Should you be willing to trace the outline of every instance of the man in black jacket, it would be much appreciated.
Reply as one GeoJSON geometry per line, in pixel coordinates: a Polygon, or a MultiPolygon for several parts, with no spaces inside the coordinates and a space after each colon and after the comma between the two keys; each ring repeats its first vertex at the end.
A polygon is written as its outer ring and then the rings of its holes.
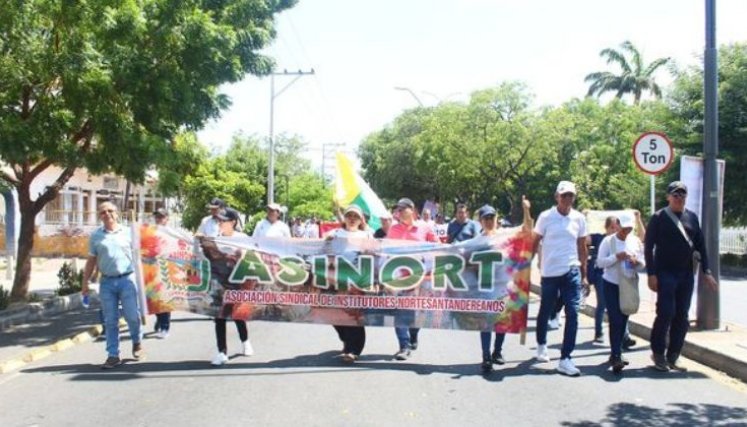
{"type": "Polygon", "coordinates": [[[718,284],[710,271],[702,233],[696,213],[684,208],[687,195],[687,187],[681,181],[673,181],[667,188],[668,207],[657,211],[650,220],[646,231],[645,242],[645,254],[648,276],[648,287],[657,294],[657,311],[651,334],[652,357],[656,369],[662,371],[676,370],[685,371],[684,367],[677,363],[689,325],[688,313],[694,288],[694,273],[699,256],[706,284],[715,290],[718,284]],[[665,352],[667,333],[669,337],[669,345],[665,352]]]}

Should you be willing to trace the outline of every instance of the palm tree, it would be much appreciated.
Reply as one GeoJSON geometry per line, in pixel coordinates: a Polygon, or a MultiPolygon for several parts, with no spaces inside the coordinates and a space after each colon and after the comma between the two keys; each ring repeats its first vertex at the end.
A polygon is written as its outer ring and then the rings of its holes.
{"type": "Polygon", "coordinates": [[[620,98],[624,95],[630,93],[634,95],[634,104],[639,104],[643,91],[650,91],[658,99],[661,95],[661,90],[652,77],[656,70],[670,61],[670,58],[660,58],[645,66],[639,51],[630,41],[626,41],[621,44],[621,51],[610,48],[604,49],[600,52],[600,57],[605,58],[608,64],[617,63],[623,71],[618,75],[608,71],[591,73],[586,76],[584,81],[591,84],[588,91],[587,96],[601,95],[606,92],[612,91],[616,92],[616,97],[620,98]]]}

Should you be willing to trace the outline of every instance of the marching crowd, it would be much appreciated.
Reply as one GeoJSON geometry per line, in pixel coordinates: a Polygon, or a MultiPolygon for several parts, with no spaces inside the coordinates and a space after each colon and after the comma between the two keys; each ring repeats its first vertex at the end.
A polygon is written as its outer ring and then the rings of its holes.
{"type": "MultiPolygon", "coordinates": [[[[547,346],[547,329],[559,327],[557,316],[562,309],[565,315],[562,344],[556,370],[562,374],[575,377],[581,374],[572,357],[578,330],[578,315],[584,298],[594,285],[597,300],[594,342],[603,342],[603,317],[607,313],[610,350],[609,364],[614,373],[620,373],[628,363],[621,353],[636,343],[628,335],[627,318],[638,310],[638,273],[647,273],[648,288],[657,293],[656,315],[650,339],[654,369],[684,371],[679,357],[689,325],[688,312],[693,291],[695,270],[700,266],[706,284],[715,289],[717,282],[711,273],[697,216],[685,208],[688,187],[676,180],[667,187],[667,206],[655,212],[645,227],[639,213],[611,216],[605,219],[605,234],[590,234],[585,215],[573,208],[578,191],[572,182],[562,181],[556,186],[554,206],[540,214],[532,228],[529,200],[523,199],[524,227],[532,229],[541,277],[541,295],[536,327],[536,361],[546,363],[551,361],[547,346]]],[[[140,359],[143,354],[142,337],[129,229],[119,225],[116,205],[106,202],[99,206],[98,213],[103,225],[91,235],[88,258],[83,277],[83,294],[88,293],[88,284],[95,270],[101,273],[100,292],[105,329],[107,358],[102,367],[108,369],[120,364],[118,320],[120,304],[130,332],[133,358],[140,359]]],[[[453,243],[495,233],[501,227],[500,216],[494,207],[486,204],[476,211],[477,221],[471,219],[469,207],[462,203],[456,205],[453,220],[446,222],[436,202],[427,201],[420,216],[414,202],[408,198],[401,198],[391,213],[383,216],[380,229],[370,230],[365,213],[356,204],[339,211],[340,226],[323,237],[327,239],[354,237],[453,243]]],[[[281,207],[275,203],[267,205],[266,217],[257,224],[252,235],[256,237],[321,238],[318,219],[294,219],[290,226],[281,220],[281,207]]],[[[200,223],[197,235],[228,238],[243,237],[240,214],[216,197],[206,207],[211,211],[200,223]]],[[[364,326],[334,326],[343,345],[340,358],[353,364],[363,352],[366,338],[364,326]]],[[[506,362],[501,351],[506,334],[481,332],[482,370],[487,373],[506,362]]],[[[406,360],[418,346],[420,329],[396,326],[395,331],[398,347],[395,360],[406,360]]],[[[210,363],[218,367],[228,361],[225,319],[215,318],[217,353],[210,363]]],[[[244,355],[252,355],[253,351],[245,321],[235,320],[244,355]]],[[[155,326],[158,338],[166,338],[169,332],[170,314],[157,314],[155,326]]],[[[408,324],[414,313],[404,310],[395,314],[395,324],[408,324]]],[[[158,210],[154,216],[156,223],[165,224],[169,218],[166,210],[158,210]]]]}

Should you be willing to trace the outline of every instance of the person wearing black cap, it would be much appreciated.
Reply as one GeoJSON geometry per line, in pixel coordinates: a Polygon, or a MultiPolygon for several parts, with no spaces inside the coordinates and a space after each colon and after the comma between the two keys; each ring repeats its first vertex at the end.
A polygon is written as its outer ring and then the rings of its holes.
{"type": "MultiPolygon", "coordinates": [[[[412,200],[408,198],[401,198],[397,204],[397,210],[399,214],[399,222],[391,226],[387,235],[386,239],[393,239],[436,242],[438,241],[430,226],[415,221],[415,206],[412,200]]],[[[419,329],[405,326],[395,326],[395,331],[399,345],[399,350],[395,355],[395,359],[400,360],[406,360],[410,355],[412,350],[417,349],[419,329]]],[[[413,312],[406,310],[400,310],[395,317],[395,325],[411,323],[414,319],[413,312]]]]}
{"type": "MultiPolygon", "coordinates": [[[[169,336],[171,313],[169,312],[164,312],[160,313],[156,313],[156,321],[154,326],[155,336],[160,339],[165,339],[169,336]]],[[[156,225],[163,226],[167,226],[169,217],[167,209],[159,208],[154,213],[154,221],[156,225]]]]}
{"type": "MultiPolygon", "coordinates": [[[[220,222],[220,229],[217,237],[224,239],[232,239],[249,238],[245,233],[238,231],[240,218],[239,212],[231,208],[225,208],[218,213],[217,217],[220,222]]],[[[215,326],[215,330],[218,352],[211,362],[212,365],[217,366],[223,365],[229,360],[227,354],[226,323],[226,318],[214,318],[215,326]]],[[[248,334],[246,321],[234,319],[235,324],[242,344],[242,350],[241,354],[245,356],[251,356],[254,352],[248,334]]],[[[236,253],[236,248],[232,246],[221,246],[219,243],[218,248],[223,252],[229,254],[236,253]]],[[[229,304],[224,304],[222,309],[228,309],[231,313],[233,310],[233,306],[229,304]]]]}
{"type": "MultiPolygon", "coordinates": [[[[493,353],[490,352],[491,336],[491,331],[484,331],[480,333],[482,352],[482,360],[481,368],[484,373],[490,373],[493,369],[493,364],[503,365],[506,363],[502,353],[502,347],[506,334],[501,332],[496,332],[493,353]]],[[[486,236],[492,236],[496,234],[501,226],[496,209],[491,206],[486,204],[478,210],[479,220],[482,227],[481,235],[486,236]]],[[[524,218],[523,225],[527,232],[531,232],[533,221],[530,210],[531,204],[528,199],[522,196],[522,205],[524,218]]],[[[505,270],[497,268],[494,272],[497,281],[507,281],[505,274],[505,270]]],[[[509,277],[508,281],[511,282],[509,277]]]]}
{"type": "Polygon", "coordinates": [[[706,284],[713,289],[717,289],[717,283],[710,270],[703,236],[696,213],[685,208],[687,193],[687,186],[679,181],[674,181],[667,187],[667,196],[668,206],[657,211],[650,219],[645,236],[645,255],[649,289],[657,293],[657,311],[651,334],[652,359],[656,370],[663,371],[676,370],[685,372],[685,368],[677,362],[689,327],[688,313],[694,288],[694,275],[699,257],[706,284]],[[667,337],[670,343],[667,348],[667,337]]]}
{"type": "Polygon", "coordinates": [[[224,201],[219,198],[214,198],[205,206],[210,210],[210,215],[206,216],[202,219],[197,231],[195,235],[200,235],[210,237],[214,237],[218,235],[219,231],[219,221],[217,217],[218,213],[226,206],[224,201]]]}

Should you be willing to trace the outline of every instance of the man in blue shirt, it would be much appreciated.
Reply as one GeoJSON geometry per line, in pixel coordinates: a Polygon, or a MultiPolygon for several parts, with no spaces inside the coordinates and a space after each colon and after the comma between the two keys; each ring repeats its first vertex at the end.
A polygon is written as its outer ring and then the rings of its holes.
{"type": "Polygon", "coordinates": [[[98,213],[103,225],[92,234],[89,241],[89,253],[83,275],[82,294],[88,294],[88,284],[95,266],[102,275],[99,290],[105,322],[106,348],[108,356],[101,368],[112,369],[122,363],[119,352],[119,306],[121,302],[125,320],[128,325],[133,346],[132,352],[134,359],[139,360],[143,354],[140,329],[140,319],[138,305],[138,293],[133,274],[134,268],[132,245],[132,237],[129,229],[122,227],[118,222],[117,208],[113,203],[105,202],[98,207],[98,213]]]}
{"type": "Polygon", "coordinates": [[[448,224],[447,231],[447,243],[453,243],[471,239],[479,235],[480,231],[479,225],[474,221],[469,218],[469,213],[467,205],[463,203],[459,203],[456,207],[455,219],[448,224]]]}

